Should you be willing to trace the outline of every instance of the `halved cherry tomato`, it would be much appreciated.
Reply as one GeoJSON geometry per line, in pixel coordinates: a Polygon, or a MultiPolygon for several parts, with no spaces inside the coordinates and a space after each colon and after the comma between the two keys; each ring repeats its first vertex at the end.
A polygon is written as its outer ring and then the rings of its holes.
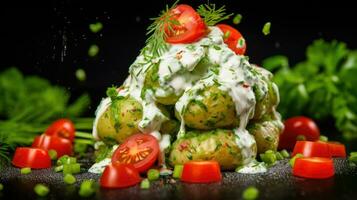
{"type": "Polygon", "coordinates": [[[326,143],[329,145],[330,152],[332,157],[341,157],[345,158],[346,156],[346,152],[345,145],[342,144],[337,142],[333,142],[330,141],[326,143]]]}
{"type": "Polygon", "coordinates": [[[314,141],[318,140],[320,136],[320,132],[319,129],[316,124],[312,119],[306,117],[300,116],[296,117],[294,117],[287,119],[284,123],[285,127],[283,132],[280,136],[279,143],[279,149],[286,149],[291,150],[293,149],[296,142],[298,136],[304,136],[306,141],[314,141]]]}
{"type": "Polygon", "coordinates": [[[70,140],[60,137],[54,136],[50,136],[43,134],[40,136],[36,136],[33,143],[32,142],[32,147],[40,148],[48,151],[49,150],[54,150],[57,152],[57,156],[58,158],[64,155],[70,155],[73,153],[72,149],[72,143],[70,140]]]}
{"type": "Polygon", "coordinates": [[[128,164],[112,163],[106,167],[100,179],[100,183],[101,187],[110,188],[121,188],[133,186],[137,184],[141,181],[141,179],[138,172],[134,167],[132,164],[128,164]]]}
{"type": "Polygon", "coordinates": [[[13,165],[19,168],[29,167],[35,169],[47,168],[51,167],[51,159],[47,151],[37,148],[21,147],[17,147],[12,162],[13,165]]]}
{"type": "Polygon", "coordinates": [[[191,43],[196,41],[203,37],[206,33],[206,26],[204,22],[200,16],[191,6],[184,4],[180,4],[170,11],[170,15],[172,15],[173,20],[177,20],[179,23],[179,25],[172,25],[171,28],[165,27],[166,35],[167,33],[166,41],[169,43],[191,43]]]}
{"type": "Polygon", "coordinates": [[[221,181],[222,177],[219,164],[215,161],[191,161],[184,164],[183,170],[181,178],[181,181],[192,183],[208,183],[217,182],[221,181]]]}
{"type": "Polygon", "coordinates": [[[319,142],[303,141],[297,141],[293,151],[292,157],[299,153],[303,155],[305,157],[325,157],[329,158],[331,157],[330,148],[328,144],[323,142],[319,142]]]}
{"type": "Polygon", "coordinates": [[[334,174],[334,167],[332,159],[328,158],[313,157],[309,158],[297,158],[295,162],[295,164],[293,168],[293,175],[306,178],[318,179],[322,179],[332,177],[334,174]]]}
{"type": "Polygon", "coordinates": [[[224,41],[228,46],[231,50],[233,50],[236,54],[243,55],[245,55],[244,54],[246,50],[246,44],[245,40],[239,31],[231,26],[224,24],[218,24],[217,27],[221,29],[221,30],[224,34],[224,41]]]}
{"type": "Polygon", "coordinates": [[[50,125],[45,132],[46,135],[53,136],[55,135],[56,136],[65,138],[70,140],[73,141],[75,136],[75,127],[72,121],[68,119],[60,119],[58,120],[57,120],[50,125]]]}
{"type": "Polygon", "coordinates": [[[131,136],[124,141],[114,152],[112,158],[112,163],[117,162],[127,164],[131,164],[141,173],[147,171],[154,163],[157,159],[159,152],[159,146],[158,142],[156,138],[148,134],[139,133],[131,136]]]}

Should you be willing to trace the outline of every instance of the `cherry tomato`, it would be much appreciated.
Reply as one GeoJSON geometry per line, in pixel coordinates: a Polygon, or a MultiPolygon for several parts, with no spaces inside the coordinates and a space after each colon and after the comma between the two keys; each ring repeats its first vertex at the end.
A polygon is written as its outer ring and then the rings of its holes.
{"type": "Polygon", "coordinates": [[[243,55],[245,54],[246,48],[246,44],[245,40],[239,31],[231,26],[224,24],[218,24],[217,27],[220,28],[224,35],[224,41],[228,46],[231,50],[233,50],[236,54],[243,55]]]}
{"type": "Polygon", "coordinates": [[[217,182],[221,181],[222,177],[219,164],[215,161],[191,161],[184,164],[183,170],[181,178],[181,181],[192,183],[208,183],[217,182]]]}
{"type": "Polygon", "coordinates": [[[110,188],[123,188],[133,186],[137,184],[141,181],[141,179],[138,172],[132,164],[128,164],[112,163],[106,167],[100,179],[100,183],[101,187],[110,188]]]}
{"type": "Polygon", "coordinates": [[[345,158],[346,156],[346,152],[345,145],[341,144],[337,142],[330,142],[332,141],[326,143],[329,145],[330,152],[332,157],[341,157],[345,158]]]}
{"type": "Polygon", "coordinates": [[[53,136],[55,135],[61,137],[68,139],[72,141],[74,140],[75,134],[75,127],[72,121],[68,119],[60,119],[58,120],[57,120],[50,125],[45,132],[46,135],[53,136]]]}
{"type": "Polygon", "coordinates": [[[175,7],[175,8],[170,11],[170,15],[172,15],[172,19],[178,21],[180,25],[172,25],[171,28],[165,27],[166,35],[167,33],[166,41],[169,43],[191,43],[196,41],[203,37],[206,33],[206,26],[204,22],[198,13],[189,5],[182,4],[175,7]]]}
{"type": "Polygon", "coordinates": [[[332,177],[334,174],[334,168],[332,159],[330,158],[310,157],[312,158],[297,158],[295,162],[295,164],[293,168],[293,175],[306,178],[318,179],[322,179],[332,177]]]}
{"type": "Polygon", "coordinates": [[[294,156],[299,153],[303,155],[305,157],[325,157],[329,158],[331,157],[330,148],[328,144],[323,142],[319,142],[303,141],[297,141],[293,151],[292,156],[294,156]]]}
{"type": "Polygon", "coordinates": [[[43,134],[40,136],[36,136],[33,143],[32,142],[32,147],[40,148],[48,151],[49,150],[54,150],[57,152],[57,156],[58,158],[64,155],[72,155],[72,143],[70,140],[60,137],[54,136],[50,136],[43,134]]]}
{"type": "Polygon", "coordinates": [[[147,171],[154,163],[157,160],[159,152],[159,145],[156,138],[148,134],[139,133],[131,136],[124,141],[114,152],[112,158],[112,163],[117,162],[127,164],[131,164],[141,173],[147,171]]]}
{"type": "Polygon", "coordinates": [[[19,168],[29,167],[34,169],[49,168],[51,167],[51,159],[47,151],[37,148],[21,147],[17,147],[12,162],[13,165],[19,168]]]}
{"type": "Polygon", "coordinates": [[[316,124],[312,119],[306,117],[300,116],[298,117],[294,117],[287,119],[284,123],[285,127],[283,132],[280,136],[279,143],[279,149],[286,149],[291,150],[293,149],[298,137],[302,136],[305,137],[305,140],[310,141],[314,141],[318,140],[320,136],[320,132],[319,129],[316,124]]]}

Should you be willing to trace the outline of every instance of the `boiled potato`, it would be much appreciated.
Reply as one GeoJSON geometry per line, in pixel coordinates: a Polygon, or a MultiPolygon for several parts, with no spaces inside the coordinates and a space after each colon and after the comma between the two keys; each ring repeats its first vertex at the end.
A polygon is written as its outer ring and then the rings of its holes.
{"type": "Polygon", "coordinates": [[[217,128],[232,127],[239,124],[239,120],[236,115],[235,106],[230,96],[227,92],[220,90],[216,84],[211,86],[205,87],[205,88],[195,92],[200,96],[202,100],[197,99],[199,98],[192,99],[189,102],[182,116],[185,122],[188,127],[203,130],[211,130],[217,128]]]}
{"type": "Polygon", "coordinates": [[[98,134],[99,138],[105,142],[110,142],[114,140],[119,143],[123,142],[125,139],[133,134],[140,132],[138,128],[138,124],[141,120],[142,116],[142,107],[140,103],[134,99],[130,97],[125,98],[121,99],[115,101],[115,107],[110,106],[103,114],[99,119],[97,127],[98,134]],[[117,122],[115,119],[115,114],[118,118],[117,122]]]}
{"type": "MultiPolygon", "coordinates": [[[[173,166],[177,164],[183,164],[191,160],[197,161],[208,160],[216,160],[220,164],[221,168],[227,170],[234,169],[238,166],[243,164],[243,159],[242,150],[237,146],[236,141],[237,137],[232,130],[216,129],[218,130],[204,132],[194,131],[188,132],[184,137],[177,140],[173,143],[169,157],[169,163],[173,166]]],[[[250,147],[253,157],[257,156],[256,155],[256,145],[254,142],[250,147]]]]}
{"type": "Polygon", "coordinates": [[[279,136],[282,131],[283,126],[280,120],[271,119],[270,117],[263,117],[263,121],[254,122],[250,122],[248,126],[248,130],[254,137],[256,141],[257,145],[258,153],[263,153],[268,150],[271,150],[276,151],[278,146],[279,140],[279,136]]]}

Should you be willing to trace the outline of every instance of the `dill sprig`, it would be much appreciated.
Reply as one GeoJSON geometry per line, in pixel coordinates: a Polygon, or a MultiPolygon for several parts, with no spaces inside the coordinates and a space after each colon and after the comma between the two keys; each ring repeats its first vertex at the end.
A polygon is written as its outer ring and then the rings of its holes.
{"type": "Polygon", "coordinates": [[[198,7],[197,11],[199,14],[203,19],[207,26],[212,26],[216,24],[221,21],[228,19],[233,15],[233,13],[229,14],[226,14],[226,10],[224,5],[221,7],[217,9],[215,4],[203,4],[198,7]]]}
{"type": "Polygon", "coordinates": [[[173,31],[173,26],[176,25],[180,25],[180,24],[177,20],[173,18],[173,13],[169,12],[174,8],[175,8],[179,0],[177,0],[170,8],[167,4],[165,10],[161,11],[161,14],[157,17],[153,18],[149,18],[154,22],[147,28],[147,32],[146,35],[150,35],[146,41],[147,47],[148,49],[144,48],[143,51],[147,50],[154,56],[159,56],[163,53],[168,50],[168,45],[165,40],[167,36],[166,30],[170,32],[173,31]]]}

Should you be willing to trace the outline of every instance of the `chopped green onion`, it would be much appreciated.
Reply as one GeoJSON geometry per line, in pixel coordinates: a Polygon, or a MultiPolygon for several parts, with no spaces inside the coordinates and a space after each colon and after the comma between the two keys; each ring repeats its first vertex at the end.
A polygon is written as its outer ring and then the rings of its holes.
{"type": "Polygon", "coordinates": [[[297,141],[305,141],[306,139],[307,138],[303,135],[298,135],[296,138],[297,141]]]}
{"type": "Polygon", "coordinates": [[[77,161],[75,157],[70,157],[67,155],[65,155],[61,157],[57,160],[57,165],[71,164],[75,164],[77,161]]]}
{"type": "Polygon", "coordinates": [[[80,172],[80,165],[79,163],[76,163],[72,164],[64,164],[63,167],[63,174],[76,174],[80,172]]]}
{"type": "Polygon", "coordinates": [[[264,154],[260,154],[260,157],[263,162],[269,165],[273,165],[276,162],[277,158],[275,153],[273,152],[275,151],[270,150],[266,151],[264,154]]]}
{"type": "Polygon", "coordinates": [[[158,180],[160,175],[160,174],[159,170],[155,169],[150,169],[149,171],[148,169],[147,176],[148,180],[153,181],[158,180]]]}
{"type": "Polygon", "coordinates": [[[50,156],[51,160],[56,160],[57,158],[57,151],[56,151],[52,149],[51,148],[48,152],[49,156],[50,156]]]}
{"type": "Polygon", "coordinates": [[[328,137],[323,135],[320,135],[319,140],[324,142],[328,142],[328,137]]]}
{"type": "Polygon", "coordinates": [[[281,160],[284,159],[284,158],[280,152],[277,152],[275,153],[276,157],[277,160],[281,160]]]}
{"type": "Polygon", "coordinates": [[[237,14],[233,19],[233,24],[239,24],[240,23],[242,19],[242,15],[241,14],[237,14]]]}
{"type": "Polygon", "coordinates": [[[357,164],[357,152],[351,152],[349,158],[349,160],[355,164],[357,164]]]}
{"type": "Polygon", "coordinates": [[[36,186],[34,188],[35,193],[39,196],[43,197],[47,195],[48,194],[50,190],[49,189],[46,185],[42,184],[36,184],[36,186]]]}
{"type": "Polygon", "coordinates": [[[290,156],[290,155],[287,150],[283,149],[284,150],[280,151],[281,155],[285,158],[289,158],[290,156]]]}
{"type": "Polygon", "coordinates": [[[88,180],[85,180],[81,183],[79,191],[79,195],[82,197],[88,197],[94,194],[92,193],[95,193],[94,182],[94,180],[91,180],[92,179],[88,180]]]}
{"type": "Polygon", "coordinates": [[[76,182],[76,178],[71,174],[66,174],[64,177],[64,182],[67,184],[74,184],[76,182]]]}
{"type": "Polygon", "coordinates": [[[63,165],[59,165],[61,166],[56,166],[54,169],[55,172],[59,172],[63,170],[63,165]]]}
{"type": "Polygon", "coordinates": [[[3,184],[1,182],[0,184],[0,190],[1,192],[4,188],[3,184]]]}
{"type": "Polygon", "coordinates": [[[244,200],[252,200],[257,199],[259,195],[259,191],[256,187],[252,186],[251,186],[247,188],[243,191],[243,195],[242,196],[244,200]]]}
{"type": "Polygon", "coordinates": [[[140,188],[143,189],[149,189],[150,187],[150,181],[148,179],[144,179],[144,181],[143,179],[140,185],[140,188]]]}
{"type": "Polygon", "coordinates": [[[350,155],[353,156],[357,156],[357,152],[351,152],[350,155]]]}
{"type": "Polygon", "coordinates": [[[103,26],[104,25],[100,22],[95,22],[97,23],[89,24],[89,29],[92,31],[90,32],[96,33],[102,30],[103,26]]]}
{"type": "Polygon", "coordinates": [[[183,169],[183,165],[175,165],[174,168],[173,174],[173,178],[180,179],[182,174],[183,169]]]}
{"type": "Polygon", "coordinates": [[[75,73],[76,78],[80,81],[85,81],[86,79],[86,72],[82,69],[77,69],[75,73]]]}
{"type": "Polygon", "coordinates": [[[88,50],[88,55],[91,57],[93,57],[97,55],[99,51],[99,47],[96,45],[94,44],[90,46],[88,50]]]}
{"type": "Polygon", "coordinates": [[[224,37],[223,35],[224,40],[229,38],[231,34],[231,32],[230,31],[227,31],[224,33],[224,37]]]}
{"type": "Polygon", "coordinates": [[[23,168],[21,168],[20,173],[23,174],[30,174],[31,172],[31,168],[27,167],[23,168]]]}
{"type": "Polygon", "coordinates": [[[264,35],[266,35],[270,34],[271,23],[269,22],[268,22],[264,24],[262,31],[264,35]]]}
{"type": "Polygon", "coordinates": [[[305,157],[301,154],[297,154],[292,158],[290,159],[289,163],[291,167],[294,167],[295,162],[296,158],[300,158],[305,157]]]}

